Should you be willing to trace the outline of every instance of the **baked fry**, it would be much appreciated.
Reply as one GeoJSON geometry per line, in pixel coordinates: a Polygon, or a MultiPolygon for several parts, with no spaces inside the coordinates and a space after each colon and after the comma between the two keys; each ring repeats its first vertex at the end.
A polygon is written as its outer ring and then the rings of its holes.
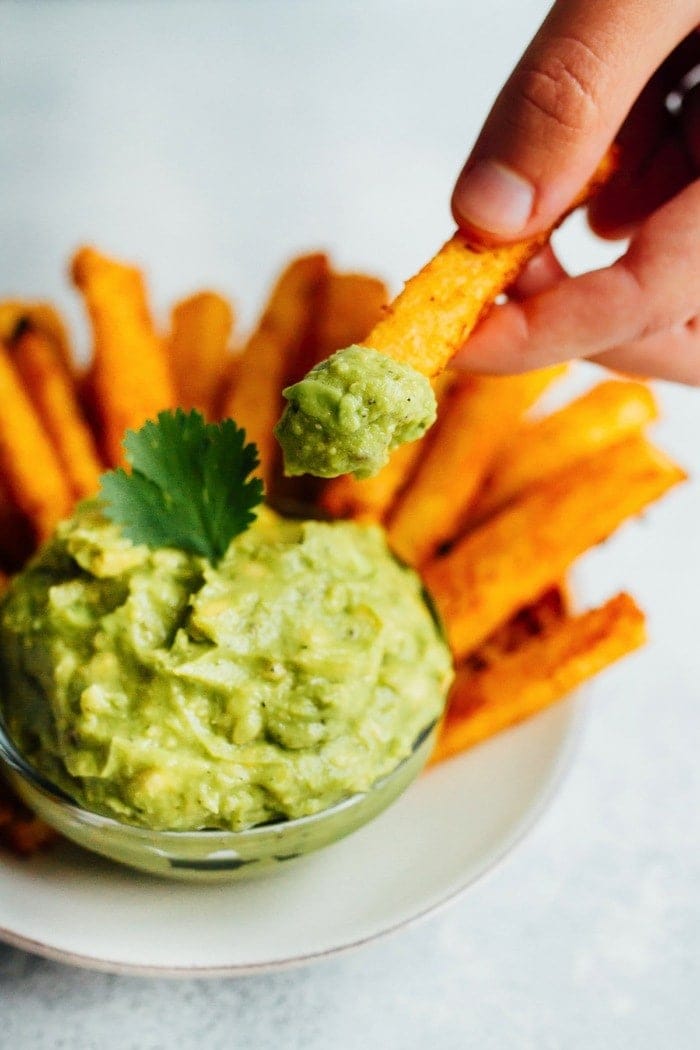
{"type": "Polygon", "coordinates": [[[4,410],[0,414],[0,475],[14,504],[29,519],[38,541],[47,538],[58,521],[69,513],[73,504],[73,493],[48,434],[42,425],[17,372],[9,358],[7,350],[0,348],[0,401],[4,410]]]}
{"type": "MultiPolygon", "coordinates": [[[[430,376],[440,373],[464,343],[485,310],[514,280],[526,264],[549,239],[553,229],[529,240],[481,251],[470,248],[463,232],[456,233],[421,271],[407,282],[403,290],[387,309],[385,318],[370,332],[365,344],[430,376]]],[[[615,165],[613,154],[608,154],[593,178],[571,205],[572,210],[584,203],[609,176],[615,165]]]]}
{"type": "Polygon", "coordinates": [[[321,288],[316,316],[310,333],[301,348],[293,369],[286,379],[289,384],[298,381],[316,364],[338,350],[362,341],[381,318],[389,298],[386,286],[380,279],[363,274],[331,272],[321,288]]]}
{"type": "Polygon", "coordinates": [[[216,391],[229,363],[229,347],[234,321],[232,306],[223,296],[211,291],[202,291],[177,303],[171,313],[171,328],[167,345],[168,357],[175,382],[178,404],[185,409],[197,408],[208,418],[213,417],[216,391]]]}
{"type": "MultiPolygon", "coordinates": [[[[368,522],[383,522],[390,512],[398,495],[411,479],[415,468],[434,436],[435,428],[418,441],[404,444],[393,451],[388,462],[379,473],[369,478],[360,480],[351,475],[344,475],[328,480],[322,489],[319,501],[321,507],[333,517],[348,518],[368,522]]],[[[449,392],[455,380],[451,374],[443,373],[432,381],[438,403],[438,418],[444,404],[449,398],[449,392]]]]}
{"type": "Polygon", "coordinates": [[[638,431],[657,418],[658,410],[651,388],[640,382],[610,380],[600,384],[558,411],[522,427],[500,455],[491,474],[469,513],[469,526],[483,520],[537,482],[601,449],[612,445],[638,431]]]}
{"type": "Polygon", "coordinates": [[[381,522],[395,497],[410,476],[421,454],[421,445],[426,437],[418,441],[404,444],[393,451],[387,464],[375,475],[366,479],[359,480],[352,475],[342,475],[331,479],[323,486],[319,500],[320,506],[334,518],[351,518],[360,522],[381,522]]]}
{"type": "Polygon", "coordinates": [[[4,781],[0,777],[0,842],[19,856],[29,856],[53,844],[59,837],[57,832],[51,828],[29,810],[17,799],[4,781]]]}
{"type": "Polygon", "coordinates": [[[57,310],[50,303],[42,301],[7,300],[0,302],[0,341],[10,344],[24,327],[29,327],[47,337],[59,356],[65,370],[71,374],[75,374],[75,362],[72,354],[65,324],[57,310]]]}
{"type": "Polygon", "coordinates": [[[73,280],[83,295],[93,329],[94,355],[89,378],[100,410],[104,454],[110,466],[124,462],[122,442],[126,429],[136,429],[163,409],[176,406],[175,390],[163,344],[155,329],[149,312],[142,275],[137,269],[106,257],[90,246],[79,250],[73,259],[72,270],[73,280]]]}
{"type": "Polygon", "coordinates": [[[518,609],[535,599],[549,584],[563,577],[570,564],[584,551],[606,539],[625,520],[637,514],[686,476],[681,468],[639,436],[599,452],[548,479],[458,542],[450,553],[429,563],[422,575],[442,617],[455,659],[460,661],[518,609]]]}
{"type": "Polygon", "coordinates": [[[601,607],[574,618],[565,619],[476,674],[467,667],[459,669],[452,689],[446,716],[431,762],[434,763],[458,753],[543,710],[612,663],[641,646],[645,640],[644,616],[630,596],[622,592],[601,607]]]}
{"type": "Polygon", "coordinates": [[[417,566],[431,558],[442,545],[457,535],[470,505],[498,454],[527,410],[547,387],[565,371],[565,366],[557,366],[511,377],[479,377],[462,375],[456,382],[433,431],[432,439],[419,463],[410,486],[399,499],[389,518],[389,541],[395,552],[408,563],[417,566]]]}
{"type": "Polygon", "coordinates": [[[102,468],[92,435],[79,406],[73,377],[66,371],[53,343],[44,332],[27,328],[11,345],[11,354],[14,365],[55,449],[64,472],[70,483],[74,496],[78,499],[96,494],[102,468]]]}
{"type": "Polygon", "coordinates": [[[473,672],[482,671],[522,646],[526,642],[550,629],[566,616],[568,603],[566,595],[565,584],[551,586],[532,603],[518,610],[509,620],[502,624],[474,650],[470,652],[461,666],[473,672]]]}
{"type": "Polygon", "coordinates": [[[298,257],[284,270],[273,290],[257,327],[249,339],[235,366],[235,381],[223,401],[223,415],[232,417],[246,430],[247,439],[257,444],[260,460],[260,472],[268,486],[272,477],[277,456],[277,446],[272,429],[280,413],[283,389],[288,371],[311,327],[320,294],[328,272],[327,258],[321,253],[298,257]]]}

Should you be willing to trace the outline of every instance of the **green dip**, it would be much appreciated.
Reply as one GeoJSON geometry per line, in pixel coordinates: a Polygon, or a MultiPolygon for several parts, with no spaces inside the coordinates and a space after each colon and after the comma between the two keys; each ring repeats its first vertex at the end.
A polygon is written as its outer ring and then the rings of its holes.
{"type": "Polygon", "coordinates": [[[372,784],[409,754],[419,733],[441,714],[451,675],[450,655],[423,596],[418,576],[391,557],[380,529],[346,523],[282,520],[265,508],[250,529],[233,540],[223,560],[215,567],[203,558],[175,550],[135,546],[91,504],[85,504],[54,536],[12,584],[0,603],[0,686],[7,729],[27,759],[89,809],[155,829],[242,828],[276,819],[310,815],[372,784]]]}
{"type": "Polygon", "coordinates": [[[323,477],[331,477],[347,473],[363,478],[376,474],[387,461],[391,450],[397,446],[418,439],[435,422],[436,402],[429,380],[414,369],[379,352],[365,347],[352,346],[336,353],[313,368],[304,379],[283,391],[288,404],[274,431],[284,452],[285,473],[292,476],[307,473],[323,477]]]}

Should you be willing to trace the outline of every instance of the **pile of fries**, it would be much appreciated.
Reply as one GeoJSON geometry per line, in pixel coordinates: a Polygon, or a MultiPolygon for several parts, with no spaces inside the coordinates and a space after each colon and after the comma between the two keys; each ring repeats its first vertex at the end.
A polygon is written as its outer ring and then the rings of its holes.
{"type": "MultiPolygon", "coordinates": [[[[258,446],[269,501],[280,508],[383,524],[395,553],[420,571],[444,622],[458,671],[433,761],[449,757],[542,710],[606,666],[644,643],[644,615],[625,593],[584,614],[570,612],[564,580],[572,562],[684,478],[684,472],[643,436],[658,412],[649,387],[636,382],[608,379],[557,412],[532,420],[529,410],[566,369],[557,367],[511,378],[437,375],[438,422],[421,441],[400,448],[380,474],[371,479],[285,479],[272,430],[282,408],[282,389],[335,350],[362,341],[380,320],[391,321],[384,284],[372,276],[334,272],[323,253],[295,258],[281,274],[253,332],[240,342],[231,304],[217,292],[204,290],[175,304],[164,332],[153,322],[142,272],[86,246],[72,259],[72,280],[84,299],[92,330],[93,354],[88,369],[78,369],[62,320],[51,304],[11,300],[0,304],[0,569],[5,577],[17,570],[79,499],[96,493],[100,471],[123,462],[122,435],[169,406],[197,407],[211,420],[232,416],[258,446]]],[[[52,840],[52,835],[4,791],[0,796],[0,838],[24,854],[52,840]]],[[[482,289],[471,290],[474,318],[497,288],[482,289]]],[[[427,269],[421,278],[424,286],[434,278],[427,269]]]]}

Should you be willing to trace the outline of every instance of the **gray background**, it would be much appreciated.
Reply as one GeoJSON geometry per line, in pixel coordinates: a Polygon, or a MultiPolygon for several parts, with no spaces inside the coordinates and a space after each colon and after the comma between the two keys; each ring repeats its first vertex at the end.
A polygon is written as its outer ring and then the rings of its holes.
{"type": "MultiPolygon", "coordinates": [[[[327,247],[342,267],[362,267],[385,275],[394,287],[428,257],[451,228],[447,203],[454,176],[498,86],[547,7],[539,0],[399,2],[79,3],[6,3],[0,9],[0,292],[57,298],[85,345],[81,314],[63,276],[69,252],[85,239],[147,265],[157,307],[208,282],[234,295],[244,322],[250,319],[277,267],[296,249],[327,247]]],[[[651,613],[652,646],[608,675],[593,691],[590,714],[572,770],[543,820],[505,865],[451,907],[422,925],[344,957],[295,971],[239,980],[166,982],[86,973],[0,947],[0,1047],[158,1048],[162,1047],[307,1048],[403,1047],[658,1050],[697,1047],[700,856],[698,746],[698,487],[694,483],[587,560],[582,589],[594,601],[627,586],[651,613]]],[[[668,387],[660,391],[667,415],[659,436],[693,470],[700,464],[697,393],[668,387]]],[[[563,253],[576,269],[613,257],[576,224],[560,237],[563,253]]]]}

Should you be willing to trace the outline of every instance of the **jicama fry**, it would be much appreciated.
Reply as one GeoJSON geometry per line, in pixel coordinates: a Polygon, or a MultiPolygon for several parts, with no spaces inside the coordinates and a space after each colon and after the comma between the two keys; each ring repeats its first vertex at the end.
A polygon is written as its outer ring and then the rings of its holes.
{"type": "Polygon", "coordinates": [[[531,485],[602,448],[608,447],[638,431],[657,417],[658,411],[652,391],[643,383],[611,380],[600,384],[563,408],[533,423],[527,424],[512,438],[494,466],[493,471],[469,513],[469,526],[481,521],[526,490],[531,485]]]}
{"type": "Polygon", "coordinates": [[[341,348],[360,343],[380,320],[388,300],[388,293],[385,284],[377,278],[363,274],[331,272],[321,289],[316,317],[309,337],[302,346],[293,370],[286,380],[290,384],[299,380],[316,364],[341,348]]]}
{"type": "Polygon", "coordinates": [[[163,409],[176,406],[174,385],[163,344],[154,327],[148,308],[142,275],[137,269],[103,256],[93,248],[87,247],[78,251],[72,265],[73,280],[83,295],[93,328],[94,354],[90,375],[101,417],[104,454],[110,466],[124,461],[122,442],[126,429],[136,429],[163,409]]]}
{"type": "Polygon", "coordinates": [[[608,537],[616,528],[685,477],[683,470],[640,437],[635,437],[591,456],[547,480],[457,543],[450,553],[429,563],[422,576],[441,614],[456,660],[462,659],[519,608],[535,599],[549,584],[562,577],[571,563],[583,552],[608,537]]]}
{"type": "Polygon", "coordinates": [[[236,381],[224,399],[223,415],[233,417],[239,425],[245,428],[248,440],[257,443],[260,459],[260,473],[269,485],[277,455],[277,447],[273,434],[273,427],[280,413],[281,394],[291,362],[295,359],[312,323],[322,286],[327,276],[327,258],[320,253],[297,258],[285,269],[274,288],[256,329],[250,337],[235,367],[236,381]]]}
{"type": "MultiPolygon", "coordinates": [[[[485,310],[512,282],[525,265],[548,240],[552,233],[551,229],[536,237],[515,244],[478,251],[470,248],[463,233],[457,232],[421,271],[407,282],[403,290],[387,309],[386,316],[370,333],[365,344],[413,367],[427,376],[433,376],[442,371],[466,340],[485,310]]],[[[584,203],[609,176],[614,166],[613,156],[608,154],[590,182],[572,204],[573,209],[584,203]]]]}
{"type": "MultiPolygon", "coordinates": [[[[382,522],[390,512],[399,493],[410,482],[415,468],[434,436],[434,429],[418,441],[402,445],[395,449],[385,467],[377,474],[369,478],[360,480],[351,475],[342,475],[327,481],[322,490],[319,502],[322,508],[334,517],[349,518],[359,521],[382,522]]],[[[443,406],[449,399],[449,393],[455,377],[447,372],[432,380],[438,403],[438,416],[443,410],[443,406]]]]}
{"type": "Polygon", "coordinates": [[[11,354],[14,365],[55,449],[64,472],[70,483],[74,496],[79,499],[96,493],[102,468],[92,435],[82,414],[77,397],[73,377],[66,371],[54,345],[45,333],[27,328],[11,345],[11,354]]]}
{"type": "Polygon", "coordinates": [[[28,857],[52,846],[60,839],[58,832],[33,813],[27,811],[16,816],[4,827],[0,826],[0,838],[13,853],[21,857],[28,857]]]}
{"type": "Polygon", "coordinates": [[[435,426],[432,439],[419,463],[411,484],[392,511],[389,521],[389,540],[394,551],[409,564],[420,565],[435,554],[442,545],[456,536],[472,502],[496,458],[524,414],[551,383],[563,374],[564,366],[558,366],[511,377],[459,377],[435,426]]]}
{"type": "Polygon", "coordinates": [[[616,596],[601,607],[575,618],[563,620],[552,628],[476,674],[467,668],[459,669],[452,688],[447,714],[431,762],[438,762],[478,743],[550,706],[583,682],[642,645],[645,640],[644,616],[631,597],[624,593],[616,596]]]}
{"type": "Polygon", "coordinates": [[[58,833],[29,811],[12,793],[4,781],[0,778],[0,842],[8,847],[11,851],[20,856],[29,856],[50,845],[58,839],[58,833]]]}
{"type": "Polygon", "coordinates": [[[445,368],[458,349],[462,346],[489,304],[506,288],[545,242],[543,238],[480,252],[471,249],[463,233],[456,233],[424,268],[406,283],[403,290],[390,306],[387,315],[372,331],[363,343],[409,365],[428,376],[434,376],[445,368]]]}
{"type": "Polygon", "coordinates": [[[214,391],[212,403],[212,411],[213,419],[219,421],[228,415],[228,404],[233,391],[238,385],[243,368],[242,349],[235,349],[228,361],[223,376],[214,391]]]}
{"type": "Polygon", "coordinates": [[[360,522],[381,522],[395,497],[410,476],[421,454],[421,445],[425,437],[418,441],[402,445],[395,449],[388,462],[379,473],[370,478],[359,480],[352,475],[342,475],[329,480],[323,487],[319,501],[322,508],[335,518],[351,518],[360,522]]]}
{"type": "Polygon", "coordinates": [[[9,344],[16,338],[21,329],[28,326],[46,336],[58,354],[66,371],[73,375],[75,371],[75,365],[68,338],[66,327],[59,313],[50,303],[41,301],[6,300],[0,303],[0,341],[9,344]]]}
{"type": "Polygon", "coordinates": [[[474,672],[481,671],[522,646],[526,641],[545,632],[565,617],[567,610],[567,601],[564,584],[551,586],[535,601],[519,610],[507,621],[499,626],[491,635],[466,657],[462,667],[474,672]]]}
{"type": "Polygon", "coordinates": [[[182,408],[198,408],[208,419],[213,416],[216,391],[229,362],[228,350],[235,317],[230,304],[223,296],[211,291],[203,291],[176,303],[171,316],[171,329],[167,347],[168,356],[175,383],[178,403],[182,408]]]}
{"type": "Polygon", "coordinates": [[[37,539],[42,540],[49,536],[57,521],[69,513],[73,504],[73,493],[50,439],[42,425],[17,373],[4,349],[0,349],[0,403],[4,407],[0,417],[0,472],[12,500],[31,522],[37,539]]]}

